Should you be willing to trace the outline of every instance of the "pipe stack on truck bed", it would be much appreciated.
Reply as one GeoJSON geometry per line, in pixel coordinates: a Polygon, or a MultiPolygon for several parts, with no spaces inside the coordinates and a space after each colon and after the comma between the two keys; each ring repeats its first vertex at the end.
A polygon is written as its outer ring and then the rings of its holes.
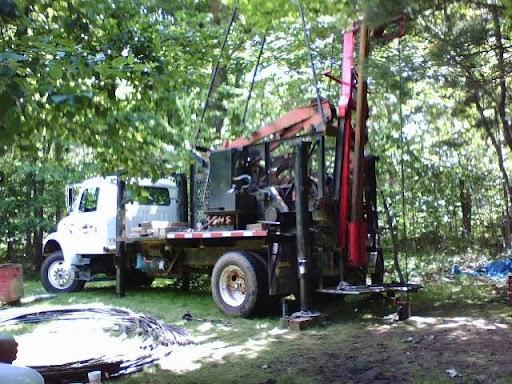
{"type": "Polygon", "coordinates": [[[192,272],[210,273],[213,299],[221,311],[234,316],[251,316],[267,310],[274,299],[294,294],[301,299],[298,317],[315,316],[312,291],[343,295],[385,293],[392,297],[396,292],[415,292],[421,287],[413,284],[384,284],[384,256],[380,247],[375,170],[378,157],[365,155],[364,150],[368,137],[366,122],[368,115],[365,80],[361,72],[355,85],[354,53],[357,35],[361,40],[360,68],[364,67],[367,51],[365,47],[369,32],[365,26],[356,25],[345,34],[342,81],[326,74],[341,84],[341,96],[337,109],[327,100],[318,98],[310,104],[293,110],[246,138],[240,138],[225,144],[224,148],[208,151],[208,157],[190,166],[189,189],[184,175],[156,182],[122,180],[118,177],[101,178],[85,181],[68,217],[59,224],[58,231],[46,238],[41,278],[48,291],[74,291],[83,288],[86,281],[116,278],[116,292],[119,297],[125,294],[125,286],[150,284],[155,277],[180,278],[186,288],[192,272]],[[352,122],[352,113],[357,115],[356,127],[352,122]]]}

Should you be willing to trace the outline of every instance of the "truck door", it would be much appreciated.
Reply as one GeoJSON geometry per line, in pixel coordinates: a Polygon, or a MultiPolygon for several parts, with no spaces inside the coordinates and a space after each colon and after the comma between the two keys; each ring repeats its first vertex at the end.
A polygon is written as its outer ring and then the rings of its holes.
{"type": "Polygon", "coordinates": [[[113,218],[115,225],[115,205],[110,209],[109,204],[101,204],[101,196],[109,192],[99,186],[91,186],[83,189],[80,198],[76,211],[73,216],[73,224],[71,228],[75,246],[75,252],[78,254],[100,254],[104,253],[104,247],[109,244],[109,240],[108,227],[113,218]]]}

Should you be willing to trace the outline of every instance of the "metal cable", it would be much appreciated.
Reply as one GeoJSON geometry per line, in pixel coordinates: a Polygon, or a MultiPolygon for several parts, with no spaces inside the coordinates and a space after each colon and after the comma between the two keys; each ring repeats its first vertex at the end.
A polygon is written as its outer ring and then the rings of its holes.
{"type": "Polygon", "coordinates": [[[298,3],[303,27],[303,29],[306,43],[311,67],[316,94],[317,103],[317,107],[320,114],[321,114],[323,123],[325,123],[326,119],[324,111],[321,104],[321,100],[315,68],[312,53],[311,47],[309,39],[309,36],[306,25],[304,12],[303,8],[302,3],[298,3]]]}
{"type": "Polygon", "coordinates": [[[227,42],[233,24],[237,14],[237,6],[233,10],[230,22],[225,34],[224,39],[222,44],[217,62],[212,72],[209,88],[205,102],[202,112],[198,128],[195,136],[194,149],[197,145],[201,130],[201,127],[204,120],[206,110],[207,110],[210,97],[213,89],[213,85],[218,72],[218,68],[219,68],[223,52],[227,42]]]}
{"type": "Polygon", "coordinates": [[[252,80],[244,112],[242,119],[242,125],[246,124],[245,123],[246,116],[248,109],[249,102],[251,98],[257,72],[260,62],[264,47],[266,39],[266,36],[263,36],[261,43],[259,52],[256,64],[254,71],[252,80]]]}

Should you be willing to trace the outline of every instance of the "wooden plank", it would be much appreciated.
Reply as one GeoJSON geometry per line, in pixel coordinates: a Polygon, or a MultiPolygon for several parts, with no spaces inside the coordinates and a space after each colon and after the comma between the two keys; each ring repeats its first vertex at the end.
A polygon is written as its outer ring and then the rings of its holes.
{"type": "Polygon", "coordinates": [[[281,318],[281,327],[296,331],[301,331],[313,327],[320,325],[325,322],[325,315],[320,315],[313,317],[297,317],[299,318],[287,317],[281,318]]]}

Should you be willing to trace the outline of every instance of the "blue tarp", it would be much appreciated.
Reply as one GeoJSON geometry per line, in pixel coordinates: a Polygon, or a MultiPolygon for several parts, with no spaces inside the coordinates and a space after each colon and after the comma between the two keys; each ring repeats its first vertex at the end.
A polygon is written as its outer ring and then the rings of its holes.
{"type": "Polygon", "coordinates": [[[512,258],[506,259],[493,261],[487,264],[472,271],[462,271],[460,267],[456,265],[453,268],[453,275],[463,274],[475,276],[486,276],[490,278],[495,280],[499,280],[507,278],[512,272],[512,258]]]}

